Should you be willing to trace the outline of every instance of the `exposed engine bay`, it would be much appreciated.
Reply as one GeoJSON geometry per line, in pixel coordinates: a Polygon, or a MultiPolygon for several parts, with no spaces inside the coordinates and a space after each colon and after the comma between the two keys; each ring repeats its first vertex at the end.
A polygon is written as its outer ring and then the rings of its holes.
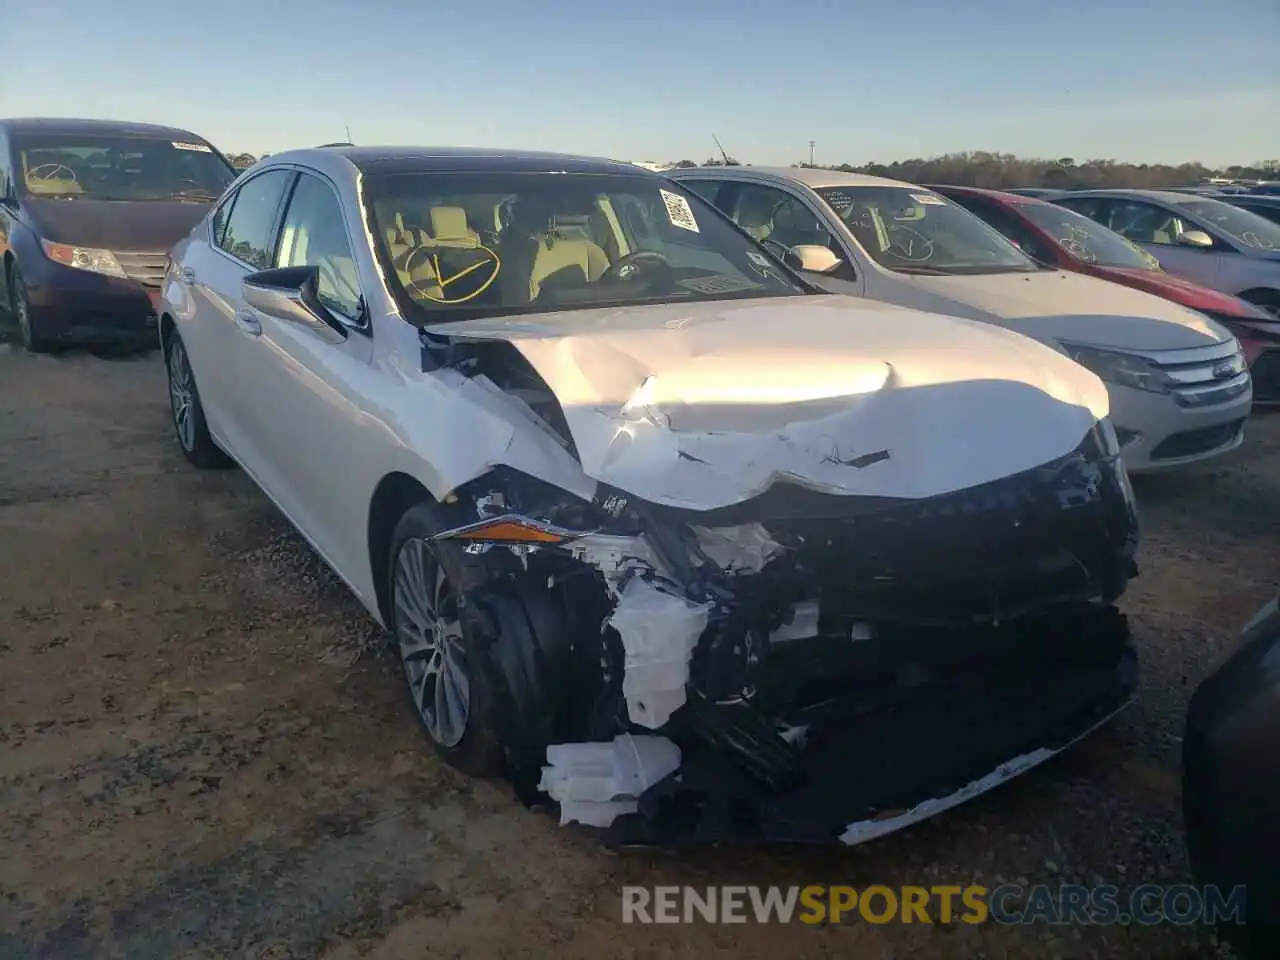
{"type": "MultiPolygon", "coordinates": [[[[458,523],[435,536],[437,546],[483,557],[484,576],[466,586],[466,613],[504,703],[506,772],[527,805],[558,805],[561,820],[599,828],[618,844],[764,838],[799,842],[862,842],[960,802],[1049,757],[1109,718],[1133,696],[1137,667],[1127,625],[1115,602],[1136,572],[1137,516],[1112,430],[1103,419],[1067,455],[1003,478],[924,498],[841,495],[782,481],[749,500],[709,510],[658,504],[599,481],[590,501],[504,465],[457,489],[450,504],[458,523]]],[[[532,412],[576,458],[574,439],[554,391],[510,344],[425,336],[423,370],[452,370],[532,412]]]]}

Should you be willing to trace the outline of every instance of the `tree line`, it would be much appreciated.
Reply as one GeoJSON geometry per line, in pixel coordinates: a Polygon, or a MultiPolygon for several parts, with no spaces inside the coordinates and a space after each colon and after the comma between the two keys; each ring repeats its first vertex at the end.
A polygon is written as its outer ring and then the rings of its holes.
{"type": "MultiPolygon", "coordinates": [[[[1132,163],[1110,159],[1077,160],[1071,156],[1056,159],[1024,158],[1009,154],[980,151],[953,153],[927,158],[913,158],[886,163],[815,165],[820,167],[883,177],[915,183],[938,183],[992,188],[1015,187],[1042,187],[1056,189],[1125,188],[1153,189],[1192,185],[1204,178],[1223,177],[1234,179],[1270,179],[1280,177],[1280,161],[1261,161],[1251,164],[1214,168],[1201,163],[1165,164],[1132,163]]],[[[723,159],[708,158],[703,165],[738,165],[734,157],[723,159]]],[[[675,165],[682,167],[697,166],[693,161],[684,160],[675,165]]],[[[794,167],[809,167],[809,163],[795,163],[794,167]]]]}
{"type": "MultiPolygon", "coordinates": [[[[889,178],[914,183],[940,183],[994,188],[1011,187],[1043,187],[1057,189],[1120,188],[1160,188],[1192,185],[1204,178],[1261,179],[1280,178],[1280,161],[1259,161],[1252,164],[1213,168],[1200,163],[1166,164],[1131,163],[1109,159],[1076,160],[1070,157],[1054,159],[1023,158],[1010,154],[978,151],[855,166],[847,163],[836,166],[820,164],[816,166],[889,178]]],[[[266,156],[241,153],[228,156],[237,169],[245,169],[266,156]]],[[[741,165],[732,156],[720,159],[708,158],[703,166],[741,165]]],[[[689,159],[673,164],[677,167],[693,167],[699,165],[689,159]]],[[[808,167],[808,163],[798,163],[791,166],[808,167]]]]}

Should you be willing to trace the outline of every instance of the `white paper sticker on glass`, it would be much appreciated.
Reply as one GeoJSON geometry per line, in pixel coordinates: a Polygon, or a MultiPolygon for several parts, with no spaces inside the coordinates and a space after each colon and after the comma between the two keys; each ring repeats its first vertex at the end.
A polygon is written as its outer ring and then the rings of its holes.
{"type": "Polygon", "coordinates": [[[172,142],[172,145],[175,149],[187,151],[209,153],[213,152],[211,148],[204,144],[180,142],[172,142]]]}
{"type": "Polygon", "coordinates": [[[694,232],[700,232],[695,218],[687,199],[683,196],[660,189],[660,193],[662,198],[670,221],[673,226],[694,232]]]}

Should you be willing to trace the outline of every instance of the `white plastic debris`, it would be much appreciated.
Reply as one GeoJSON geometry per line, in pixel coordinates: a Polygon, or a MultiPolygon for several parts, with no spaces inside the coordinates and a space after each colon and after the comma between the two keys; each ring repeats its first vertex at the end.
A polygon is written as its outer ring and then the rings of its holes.
{"type": "Polygon", "coordinates": [[[610,743],[574,743],[549,746],[539,788],[560,804],[562,826],[574,821],[597,827],[609,826],[618,815],[635,812],[638,807],[637,798],[651,786],[679,768],[681,759],[680,747],[664,737],[621,734],[610,743]]]}
{"type": "Polygon", "coordinates": [[[758,572],[782,547],[770,537],[765,527],[759,523],[716,528],[693,527],[700,549],[716,565],[729,572],[758,572]]]}
{"type": "Polygon", "coordinates": [[[623,691],[631,721],[651,729],[659,729],[685,701],[691,654],[708,623],[710,604],[699,604],[660,589],[637,576],[624,586],[609,622],[619,633],[625,652],[623,691]]]}

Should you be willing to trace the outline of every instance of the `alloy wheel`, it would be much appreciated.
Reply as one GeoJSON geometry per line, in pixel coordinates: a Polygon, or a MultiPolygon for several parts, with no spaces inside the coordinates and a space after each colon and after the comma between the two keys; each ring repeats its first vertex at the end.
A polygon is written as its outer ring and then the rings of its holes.
{"type": "Polygon", "coordinates": [[[470,713],[470,683],[467,671],[458,595],[444,571],[423,540],[414,538],[404,542],[397,556],[393,590],[396,634],[407,682],[423,724],[434,741],[447,749],[456,746],[465,736],[470,713]]]}
{"type": "Polygon", "coordinates": [[[196,439],[196,429],[194,417],[194,385],[191,370],[181,340],[175,339],[170,347],[168,369],[171,406],[175,429],[184,450],[193,451],[196,439]]]}

